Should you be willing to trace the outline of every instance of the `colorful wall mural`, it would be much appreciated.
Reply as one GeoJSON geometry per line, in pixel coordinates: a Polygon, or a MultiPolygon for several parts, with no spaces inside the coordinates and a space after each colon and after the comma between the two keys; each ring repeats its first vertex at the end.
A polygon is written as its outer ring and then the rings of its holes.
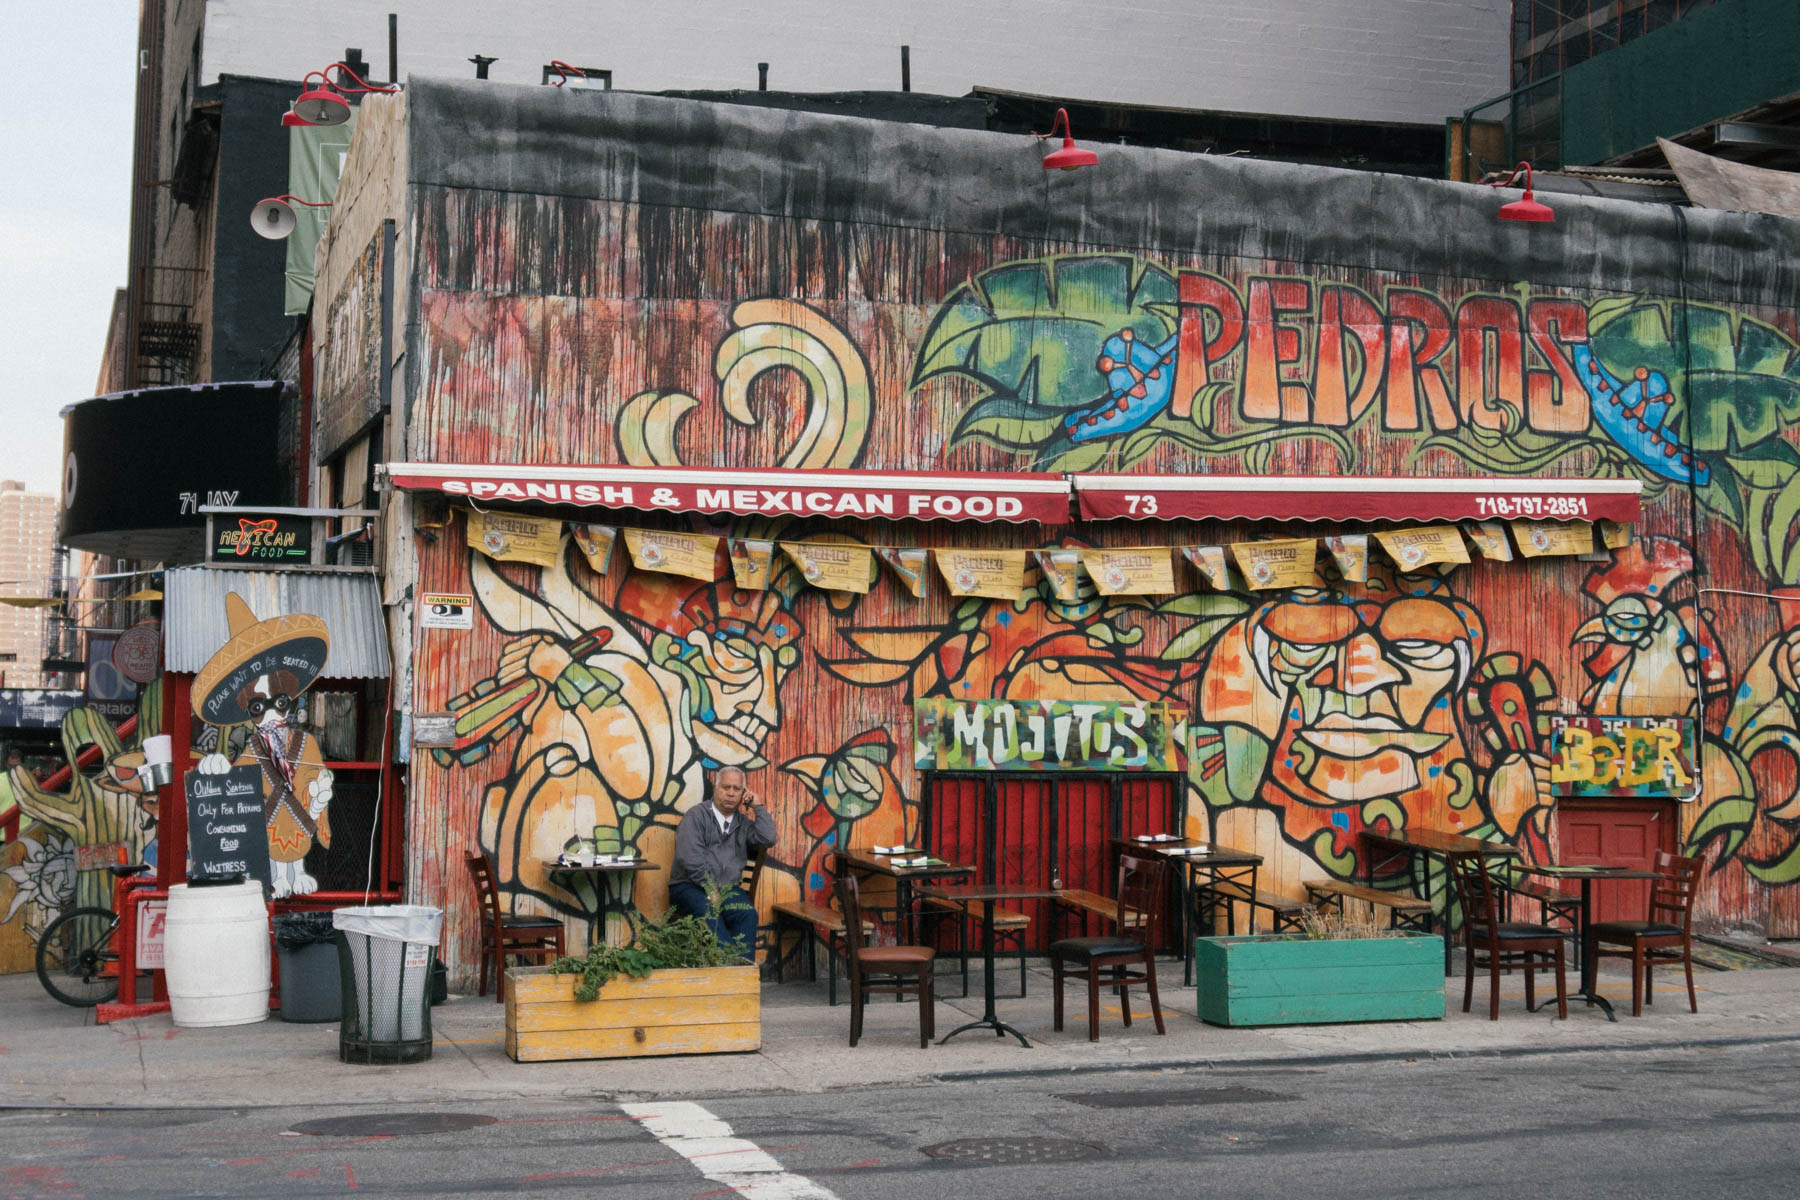
{"type": "MultiPolygon", "coordinates": [[[[417,185],[415,389],[406,453],[415,461],[1083,472],[1619,477],[1643,480],[1645,511],[1628,545],[1593,555],[1403,569],[1373,552],[1366,582],[1348,582],[1324,554],[1308,584],[1279,592],[1217,592],[1183,568],[1168,596],[1100,596],[1086,577],[1062,596],[1034,569],[1013,599],[954,598],[933,578],[920,598],[884,574],[865,595],[814,590],[779,556],[767,591],[738,590],[722,554],[716,583],[613,566],[600,575],[573,549],[551,566],[491,561],[452,531],[416,540],[418,587],[478,597],[474,631],[419,630],[413,710],[458,712],[462,748],[413,765],[409,870],[421,896],[460,896],[460,853],[477,844],[498,854],[503,883],[528,907],[586,920],[600,901],[541,865],[592,829],[662,862],[709,766],[747,766],[783,830],[760,899],[823,891],[829,848],[916,836],[920,780],[908,753],[920,701],[1163,702],[1186,713],[1189,830],[1266,856],[1268,887],[1298,894],[1301,879],[1360,872],[1358,833],[1372,825],[1431,825],[1556,851],[1552,719],[1681,717],[1697,723],[1696,801],[1681,806],[1679,850],[1708,857],[1702,919],[1800,933],[1800,536],[1800,330],[1793,310],[1538,286],[1527,282],[1195,255],[1155,258],[1012,238],[417,185]],[[553,230],[581,239],[549,256],[553,230]]],[[[706,518],[534,506],[519,511],[744,539],[1040,549],[1203,544],[1364,531],[1352,523],[1091,522],[1063,527],[813,518],[706,518]]],[[[663,881],[640,877],[639,906],[661,908],[663,881]]],[[[459,519],[440,497],[416,501],[429,518],[459,519]]]]}
{"type": "MultiPolygon", "coordinates": [[[[72,772],[67,787],[52,791],[40,784],[23,766],[0,775],[0,813],[17,804],[21,814],[20,838],[0,847],[0,974],[34,970],[37,938],[65,906],[112,905],[113,878],[105,869],[77,870],[78,853],[88,848],[93,858],[154,863],[156,851],[156,796],[137,769],[145,763],[139,735],[123,740],[104,716],[84,706],[66,714],[60,726],[65,763],[74,764],[90,749],[99,752],[96,766],[72,772]],[[91,853],[110,847],[118,849],[108,854],[91,853]]],[[[139,694],[138,729],[161,730],[161,685],[152,683],[139,694]]]]}

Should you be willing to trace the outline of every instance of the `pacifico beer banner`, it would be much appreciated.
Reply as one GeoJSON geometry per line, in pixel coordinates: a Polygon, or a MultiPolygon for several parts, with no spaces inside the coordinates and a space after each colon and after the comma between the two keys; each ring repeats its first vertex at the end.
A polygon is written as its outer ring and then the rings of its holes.
{"type": "Polygon", "coordinates": [[[466,540],[468,545],[494,560],[527,562],[544,567],[556,567],[558,560],[562,534],[562,521],[554,519],[469,510],[466,523],[466,540]]]}
{"type": "Polygon", "coordinates": [[[1209,587],[1219,591],[1232,591],[1232,581],[1229,566],[1223,546],[1182,546],[1181,554],[1201,573],[1209,587]]]}
{"type": "Polygon", "coordinates": [[[1314,582],[1317,542],[1312,538],[1231,544],[1231,550],[1249,588],[1253,590],[1270,590],[1310,586],[1314,582]]]}
{"type": "Polygon", "coordinates": [[[748,590],[765,590],[769,587],[775,543],[767,540],[745,539],[729,539],[729,554],[736,587],[748,590]]]}
{"type": "Polygon", "coordinates": [[[618,529],[610,525],[574,523],[571,528],[574,539],[591,568],[598,574],[605,575],[611,562],[617,539],[618,529]]]}
{"type": "Polygon", "coordinates": [[[1024,550],[1000,550],[972,551],[941,549],[933,551],[938,568],[953,595],[986,597],[1013,600],[1024,590],[1028,552],[1024,550]]]}
{"type": "Polygon", "coordinates": [[[1133,547],[1116,549],[1087,549],[1080,552],[1081,563],[1101,595],[1116,595],[1170,594],[1176,591],[1172,556],[1168,547],[1133,547]]]}
{"type": "Polygon", "coordinates": [[[876,548],[874,552],[880,560],[888,565],[914,598],[922,597],[924,582],[924,571],[929,551],[917,548],[876,548]]]}
{"type": "Polygon", "coordinates": [[[1615,550],[1627,548],[1632,542],[1632,527],[1630,523],[1602,519],[1596,522],[1596,528],[1602,547],[1607,550],[1615,550]]]}
{"type": "Polygon", "coordinates": [[[1344,580],[1353,583],[1366,583],[1368,578],[1368,535],[1364,533],[1348,533],[1324,538],[1327,549],[1332,555],[1344,580]]]}
{"type": "Polygon", "coordinates": [[[634,565],[639,569],[709,581],[718,578],[716,561],[720,538],[715,536],[626,529],[623,534],[634,565]]]}
{"type": "Polygon", "coordinates": [[[1469,563],[1466,544],[1456,526],[1445,524],[1376,531],[1375,535],[1385,552],[1403,571],[1438,563],[1469,563]]]}
{"type": "Polygon", "coordinates": [[[1588,554],[1594,550],[1594,535],[1592,525],[1586,522],[1544,522],[1512,521],[1511,528],[1520,553],[1525,558],[1545,556],[1588,554]]]}
{"type": "Polygon", "coordinates": [[[1512,561],[1515,556],[1503,522],[1468,522],[1461,526],[1463,532],[1483,557],[1497,561],[1512,561]]]}
{"type": "Polygon", "coordinates": [[[1035,550],[1033,554],[1055,599],[1066,604],[1076,602],[1079,597],[1079,580],[1081,552],[1074,550],[1035,550]]]}
{"type": "Polygon", "coordinates": [[[848,544],[781,542],[780,548],[795,565],[810,586],[827,590],[865,594],[871,589],[874,556],[868,547],[848,544]]]}

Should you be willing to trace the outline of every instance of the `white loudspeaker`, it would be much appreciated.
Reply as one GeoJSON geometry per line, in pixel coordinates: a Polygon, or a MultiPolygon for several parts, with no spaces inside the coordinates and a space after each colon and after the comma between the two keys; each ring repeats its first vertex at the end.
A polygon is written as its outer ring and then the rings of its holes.
{"type": "Polygon", "coordinates": [[[292,234],[296,227],[296,217],[290,205],[280,198],[267,198],[254,205],[251,215],[252,226],[256,233],[265,238],[273,240],[284,240],[292,234]]]}

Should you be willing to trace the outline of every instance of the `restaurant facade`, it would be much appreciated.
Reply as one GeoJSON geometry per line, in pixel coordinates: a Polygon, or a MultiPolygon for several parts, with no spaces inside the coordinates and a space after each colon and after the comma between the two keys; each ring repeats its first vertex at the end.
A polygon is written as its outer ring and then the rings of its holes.
{"type": "MultiPolygon", "coordinates": [[[[334,488],[362,472],[382,491],[378,562],[390,623],[404,797],[405,899],[448,908],[444,956],[459,979],[473,972],[477,924],[463,856],[487,850],[516,910],[562,914],[574,928],[624,916],[548,864],[565,850],[634,851],[667,868],[676,825],[715,766],[744,766],[781,828],[757,900],[822,899],[834,848],[923,842],[1010,880],[1101,887],[1110,837],[1176,829],[1263,856],[1262,889],[1298,896],[1309,878],[1362,878],[1364,828],[1429,828],[1512,842],[1539,861],[1644,859],[1656,848],[1706,856],[1700,923],[1800,935],[1795,755],[1800,658],[1800,337],[1796,223],[1775,217],[1558,198],[1553,224],[1497,222],[1508,191],[1116,146],[1080,172],[1044,171],[1033,139],[647,96],[417,80],[401,96],[366,99],[317,269],[314,453],[334,488]]],[[[663,909],[666,873],[637,876],[635,908],[663,909]]]]}

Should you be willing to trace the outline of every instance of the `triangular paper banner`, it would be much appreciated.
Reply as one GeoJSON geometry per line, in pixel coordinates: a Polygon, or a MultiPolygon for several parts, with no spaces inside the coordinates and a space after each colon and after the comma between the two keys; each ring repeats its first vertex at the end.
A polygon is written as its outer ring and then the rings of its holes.
{"type": "Polygon", "coordinates": [[[618,528],[609,525],[576,523],[570,528],[576,544],[595,573],[603,575],[607,573],[617,540],[618,528]]]}
{"type": "Polygon", "coordinates": [[[1376,531],[1375,536],[1388,556],[1405,572],[1436,563],[1465,563],[1469,561],[1466,544],[1457,528],[1453,525],[1442,524],[1376,531]]]}
{"type": "Polygon", "coordinates": [[[766,590],[769,586],[775,542],[767,540],[729,538],[730,559],[736,587],[747,590],[766,590]]]}
{"type": "Polygon", "coordinates": [[[1039,566],[1052,595],[1058,602],[1073,603],[1079,599],[1079,581],[1081,553],[1074,549],[1034,550],[1033,555],[1039,566]]]}
{"type": "Polygon", "coordinates": [[[1365,584],[1368,578],[1368,535],[1364,533],[1347,533],[1324,538],[1326,546],[1333,557],[1345,582],[1365,584]]]}
{"type": "Polygon", "coordinates": [[[1311,586],[1315,580],[1316,540],[1311,538],[1231,544],[1231,551],[1248,586],[1255,590],[1271,590],[1311,586]]]}
{"type": "Polygon", "coordinates": [[[928,551],[921,548],[877,548],[874,553],[890,567],[914,598],[923,596],[924,572],[928,551]]]}

